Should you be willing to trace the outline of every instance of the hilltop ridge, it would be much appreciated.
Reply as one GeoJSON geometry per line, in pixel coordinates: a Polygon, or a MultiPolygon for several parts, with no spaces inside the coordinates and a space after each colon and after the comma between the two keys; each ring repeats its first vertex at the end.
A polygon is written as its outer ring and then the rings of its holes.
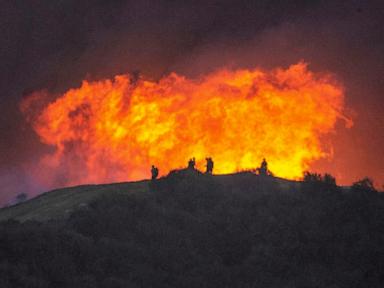
{"type": "MultiPolygon", "coordinates": [[[[123,193],[147,193],[149,189],[150,180],[142,180],[138,181],[116,183],[104,184],[92,184],[61,188],[46,192],[41,194],[36,197],[24,202],[12,206],[6,207],[0,209],[0,221],[11,219],[15,219],[20,221],[33,220],[44,221],[54,219],[59,219],[68,217],[73,212],[89,204],[90,202],[107,193],[118,194],[123,193]]],[[[244,175],[248,175],[248,181],[255,181],[260,176],[247,172],[221,175],[211,175],[216,181],[227,184],[234,183],[244,175]]],[[[286,189],[291,185],[300,185],[299,182],[273,177],[274,181],[286,189]]],[[[182,173],[188,173],[188,170],[178,170],[182,173]]]]}

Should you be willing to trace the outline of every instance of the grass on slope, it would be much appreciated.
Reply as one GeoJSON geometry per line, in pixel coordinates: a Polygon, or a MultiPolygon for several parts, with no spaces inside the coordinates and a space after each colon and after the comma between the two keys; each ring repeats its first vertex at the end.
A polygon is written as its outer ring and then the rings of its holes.
{"type": "Polygon", "coordinates": [[[88,205],[89,202],[106,193],[127,193],[148,191],[148,181],[144,181],[109,184],[93,185],[84,185],[54,190],[43,194],[30,200],[17,205],[0,209],[0,221],[11,219],[22,221],[31,220],[44,221],[52,219],[60,219],[65,218],[75,210],[84,206],[88,205]]]}
{"type": "MultiPolygon", "coordinates": [[[[142,192],[149,191],[149,181],[144,180],[142,181],[95,185],[84,185],[53,190],[30,200],[13,206],[0,209],[0,222],[9,219],[14,219],[20,221],[34,220],[41,221],[45,221],[55,219],[61,219],[65,218],[78,209],[88,205],[92,201],[106,193],[123,193],[142,192]]],[[[222,185],[235,187],[234,189],[243,183],[252,183],[258,179],[254,174],[247,172],[233,174],[217,175],[213,177],[222,185]]],[[[290,189],[293,187],[299,188],[301,182],[297,182],[275,177],[269,177],[261,182],[274,182],[281,191],[290,189]]]]}

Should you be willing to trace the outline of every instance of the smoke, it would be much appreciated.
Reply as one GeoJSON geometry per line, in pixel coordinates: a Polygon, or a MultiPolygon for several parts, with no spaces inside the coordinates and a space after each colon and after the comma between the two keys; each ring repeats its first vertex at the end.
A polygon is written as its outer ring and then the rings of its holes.
{"type": "Polygon", "coordinates": [[[384,122],[381,99],[384,89],[380,83],[383,73],[384,25],[381,13],[383,6],[381,1],[299,1],[219,1],[206,1],[199,3],[195,1],[69,1],[1,1],[0,23],[3,33],[0,45],[0,65],[5,74],[0,79],[1,88],[0,141],[0,162],[2,174],[0,185],[6,187],[3,198],[9,198],[23,188],[15,184],[12,189],[10,179],[16,179],[14,183],[25,183],[26,190],[41,189],[26,178],[25,170],[39,157],[51,149],[41,144],[18,110],[18,105],[23,95],[45,88],[53,95],[62,93],[70,88],[79,87],[83,79],[95,80],[133,71],[138,71],[156,80],[172,71],[189,76],[195,76],[221,67],[246,68],[259,66],[267,69],[278,66],[286,67],[301,60],[308,61],[312,71],[332,71],[346,89],[346,105],[354,110],[355,122],[353,129],[338,127],[332,141],[335,147],[333,160],[316,163],[312,169],[331,172],[343,183],[349,183],[366,175],[372,176],[380,184],[384,178],[383,154],[384,136],[382,129],[384,122]]]}

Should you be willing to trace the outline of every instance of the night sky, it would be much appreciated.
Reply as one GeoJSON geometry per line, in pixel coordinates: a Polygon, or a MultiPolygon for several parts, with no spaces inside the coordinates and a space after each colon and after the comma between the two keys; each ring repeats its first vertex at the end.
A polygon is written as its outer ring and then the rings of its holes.
{"type": "Polygon", "coordinates": [[[354,126],[348,129],[341,123],[331,137],[334,147],[334,158],[329,160],[320,161],[313,166],[320,172],[329,172],[344,184],[349,184],[365,176],[371,176],[380,190],[384,181],[384,1],[281,1],[273,0],[251,1],[133,1],[82,0],[32,1],[4,0],[0,2],[0,27],[1,31],[0,60],[1,69],[0,126],[0,203],[4,203],[19,193],[38,189],[25,171],[28,164],[38,160],[40,155],[50,149],[42,144],[20,112],[18,106],[21,99],[33,91],[47,89],[53,93],[61,93],[72,87],[78,87],[83,79],[94,80],[112,77],[117,74],[138,71],[154,80],[173,71],[192,77],[223,67],[254,67],[273,68],[279,66],[286,67],[301,60],[308,62],[312,71],[330,71],[345,85],[347,113],[353,118],[354,126]]]}

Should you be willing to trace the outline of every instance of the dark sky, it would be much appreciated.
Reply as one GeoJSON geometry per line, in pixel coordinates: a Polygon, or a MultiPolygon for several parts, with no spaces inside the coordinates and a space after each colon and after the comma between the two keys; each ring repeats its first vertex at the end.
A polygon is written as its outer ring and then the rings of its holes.
{"type": "Polygon", "coordinates": [[[1,73],[0,124],[0,203],[5,201],[19,192],[28,191],[32,185],[23,172],[24,165],[37,160],[45,149],[17,109],[20,99],[32,91],[44,88],[56,94],[79,85],[83,79],[99,79],[137,70],[154,79],[173,71],[192,76],[207,72],[223,66],[240,67],[265,67],[287,66],[302,60],[309,62],[311,71],[331,71],[346,86],[346,102],[354,118],[355,126],[346,130],[341,124],[334,136],[335,154],[333,161],[323,161],[316,164],[318,169],[331,172],[343,182],[347,183],[367,175],[372,177],[381,186],[384,181],[384,1],[286,1],[280,0],[244,1],[176,1],[44,0],[0,0],[0,27],[1,31],[0,56],[1,73]]]}

